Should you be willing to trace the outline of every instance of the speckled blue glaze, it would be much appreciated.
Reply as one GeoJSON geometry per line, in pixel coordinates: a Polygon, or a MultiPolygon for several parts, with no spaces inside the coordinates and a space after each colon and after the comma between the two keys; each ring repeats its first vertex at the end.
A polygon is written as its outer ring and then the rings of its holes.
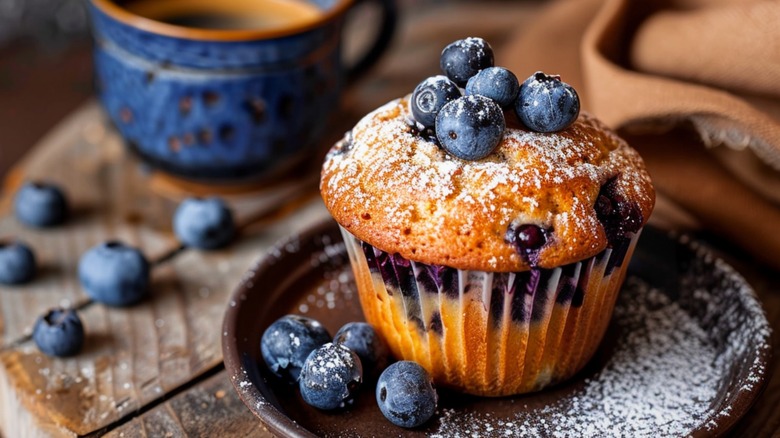
{"type": "MultiPolygon", "coordinates": [[[[94,37],[100,46],[105,47],[114,52],[121,47],[120,55],[130,54],[147,61],[168,67],[179,67],[208,70],[241,69],[256,69],[267,70],[284,69],[296,66],[301,58],[309,56],[326,42],[332,46],[337,40],[340,20],[335,20],[306,32],[285,37],[245,41],[214,41],[177,38],[149,32],[126,24],[117,20],[91,3],[92,21],[94,37]]],[[[336,47],[329,47],[328,53],[336,47]]]]}
{"type": "MultiPolygon", "coordinates": [[[[90,1],[94,40],[94,61],[97,92],[106,112],[130,147],[149,163],[178,175],[197,179],[228,180],[267,176],[287,167],[312,152],[328,121],[327,117],[337,105],[345,74],[341,61],[340,44],[343,15],[336,15],[311,29],[287,36],[251,40],[221,41],[190,39],[154,33],[125,24],[90,1]]],[[[321,7],[335,7],[342,2],[332,0],[313,2],[321,7]]]]}

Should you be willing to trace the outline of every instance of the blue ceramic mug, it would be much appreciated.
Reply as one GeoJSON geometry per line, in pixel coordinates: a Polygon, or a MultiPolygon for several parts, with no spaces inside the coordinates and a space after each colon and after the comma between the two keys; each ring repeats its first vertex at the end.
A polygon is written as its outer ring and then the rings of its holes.
{"type": "Polygon", "coordinates": [[[147,162],[170,173],[195,179],[225,181],[271,176],[312,155],[331,115],[338,106],[343,83],[364,71],[377,60],[389,44],[397,19],[395,2],[391,0],[373,0],[381,5],[382,17],[376,39],[363,56],[352,66],[343,66],[341,53],[342,27],[346,12],[357,2],[347,0],[89,0],[94,39],[94,58],[96,89],[105,110],[129,146],[147,162]]]}

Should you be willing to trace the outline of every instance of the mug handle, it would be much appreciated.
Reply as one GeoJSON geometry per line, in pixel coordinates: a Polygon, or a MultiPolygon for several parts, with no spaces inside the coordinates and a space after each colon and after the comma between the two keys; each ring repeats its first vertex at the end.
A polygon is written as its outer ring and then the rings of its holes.
{"type": "Polygon", "coordinates": [[[357,0],[354,5],[371,1],[379,3],[381,10],[382,18],[380,27],[375,40],[368,50],[352,65],[346,68],[346,83],[352,83],[368,71],[368,69],[376,63],[384,52],[388,49],[397,25],[398,17],[398,12],[397,5],[395,0],[357,0]]]}

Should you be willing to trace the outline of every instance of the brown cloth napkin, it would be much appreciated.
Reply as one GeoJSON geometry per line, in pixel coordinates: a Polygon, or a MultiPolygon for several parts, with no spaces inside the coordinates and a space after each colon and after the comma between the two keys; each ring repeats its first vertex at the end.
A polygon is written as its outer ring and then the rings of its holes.
{"type": "Polygon", "coordinates": [[[673,227],[703,226],[738,244],[771,267],[780,268],[780,2],[773,0],[561,0],[549,4],[531,26],[521,30],[498,57],[522,79],[537,70],[559,75],[578,89],[584,108],[621,132],[645,159],[660,197],[653,221],[673,227]]]}

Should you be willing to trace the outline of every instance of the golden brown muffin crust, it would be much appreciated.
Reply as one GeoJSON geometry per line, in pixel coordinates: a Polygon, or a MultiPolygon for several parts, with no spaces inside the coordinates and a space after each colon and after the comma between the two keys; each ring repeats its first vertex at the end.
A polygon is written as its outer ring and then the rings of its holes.
{"type": "Polygon", "coordinates": [[[547,134],[531,132],[508,120],[503,138],[494,152],[482,160],[469,161],[456,158],[421,136],[407,121],[410,116],[405,98],[392,101],[363,118],[347,136],[333,147],[323,166],[320,189],[325,204],[337,222],[358,238],[387,252],[398,253],[407,259],[457,268],[499,272],[523,271],[531,267],[504,238],[510,225],[534,224],[551,231],[548,240],[539,252],[538,266],[548,268],[565,265],[593,256],[607,247],[607,237],[593,207],[603,184],[614,177],[616,193],[636,203],[645,223],[652,210],[655,196],[649,176],[638,153],[593,117],[583,113],[573,125],[563,131],[547,134]]]}

